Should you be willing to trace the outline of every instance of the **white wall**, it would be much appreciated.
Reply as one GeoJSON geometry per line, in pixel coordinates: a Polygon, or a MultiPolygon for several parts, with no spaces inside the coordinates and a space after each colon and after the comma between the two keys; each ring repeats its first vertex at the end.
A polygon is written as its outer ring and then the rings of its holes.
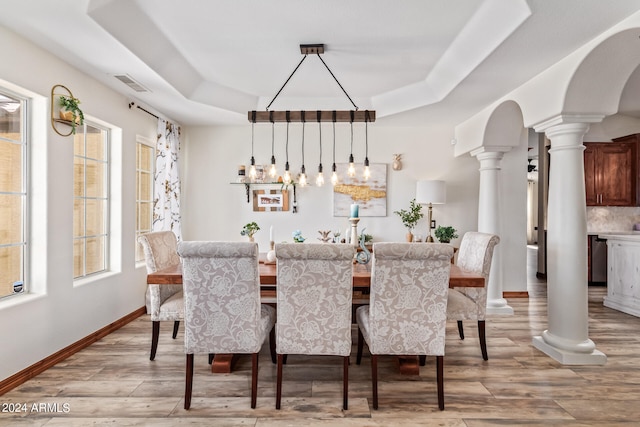
{"type": "Polygon", "coordinates": [[[30,144],[31,180],[30,270],[27,274],[27,283],[35,293],[0,299],[0,378],[6,378],[143,306],[145,287],[145,268],[134,264],[135,214],[135,181],[135,146],[136,134],[155,139],[155,119],[136,110],[128,110],[129,100],[0,26],[0,50],[8,55],[0,64],[0,84],[21,92],[32,99],[36,117],[32,124],[30,144]],[[72,138],[59,136],[50,128],[49,101],[51,89],[56,83],[66,85],[79,100],[85,114],[121,129],[114,132],[116,141],[111,154],[116,173],[112,182],[111,195],[114,202],[112,263],[117,268],[112,274],[81,284],[73,282],[72,229],[73,183],[73,155],[72,138]]]}
{"type": "MultiPolygon", "coordinates": [[[[291,232],[299,228],[310,241],[317,241],[318,230],[345,230],[349,224],[346,217],[333,217],[333,197],[331,184],[321,187],[311,186],[297,189],[298,212],[253,212],[251,203],[246,202],[244,186],[229,184],[236,179],[237,165],[250,163],[251,126],[234,127],[202,127],[189,129],[184,151],[183,210],[183,233],[186,240],[202,239],[241,240],[240,231],[244,224],[255,220],[261,227],[255,238],[263,249],[268,247],[269,227],[273,225],[276,241],[291,240],[291,232]]],[[[415,196],[416,181],[422,179],[441,179],[447,182],[447,204],[434,206],[434,217],[439,225],[452,225],[461,233],[477,229],[478,181],[478,162],[469,156],[453,158],[453,148],[450,143],[451,128],[440,129],[421,127],[388,127],[383,124],[369,124],[369,155],[370,163],[387,163],[387,217],[362,217],[358,227],[374,237],[374,241],[404,241],[406,232],[399,218],[393,211],[406,208],[415,196]],[[393,153],[403,153],[403,167],[402,171],[393,171],[391,166],[393,153]]],[[[318,169],[318,130],[316,124],[305,126],[305,165],[312,179],[318,169]]],[[[255,155],[257,163],[268,163],[271,155],[271,125],[256,125],[255,138],[255,155]]],[[[289,161],[292,171],[299,171],[301,159],[301,136],[300,125],[290,127],[289,161]]],[[[346,162],[349,154],[349,124],[337,125],[336,162],[346,162]]],[[[323,130],[323,164],[327,181],[330,173],[332,160],[332,129],[328,124],[323,130]]],[[[362,162],[364,157],[364,131],[361,123],[354,132],[354,155],[356,162],[362,162]]],[[[276,158],[283,174],[285,125],[281,124],[276,130],[276,158]]],[[[425,235],[427,231],[426,215],[420,222],[416,232],[425,235]]]]}

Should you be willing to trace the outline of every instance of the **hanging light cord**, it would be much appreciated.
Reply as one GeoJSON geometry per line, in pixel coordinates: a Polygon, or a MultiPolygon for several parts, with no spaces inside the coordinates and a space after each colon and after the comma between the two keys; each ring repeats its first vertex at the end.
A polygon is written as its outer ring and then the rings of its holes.
{"type": "Polygon", "coordinates": [[[285,147],[286,153],[286,159],[285,170],[289,170],[288,154],[289,136],[289,128],[290,118],[289,111],[287,111],[286,114],[286,119],[287,123],[286,130],[286,143],[285,147]]]}
{"type": "Polygon", "coordinates": [[[349,100],[357,112],[358,108],[346,91],[335,76],[322,58],[318,52],[317,54],[318,58],[319,58],[328,71],[336,82],[345,95],[349,100]]]}
{"type": "Polygon", "coordinates": [[[322,172],[322,137],[321,116],[321,111],[317,111],[317,117],[319,129],[319,152],[320,156],[319,167],[319,172],[322,172]]]}
{"type": "Polygon", "coordinates": [[[271,101],[266,108],[268,112],[269,108],[273,103],[293,76],[297,70],[301,65],[307,57],[306,53],[290,75],[271,101]]]}
{"type": "Polygon", "coordinates": [[[336,173],[335,153],[336,136],[335,131],[336,115],[336,111],[333,111],[333,158],[332,171],[336,173]]]}

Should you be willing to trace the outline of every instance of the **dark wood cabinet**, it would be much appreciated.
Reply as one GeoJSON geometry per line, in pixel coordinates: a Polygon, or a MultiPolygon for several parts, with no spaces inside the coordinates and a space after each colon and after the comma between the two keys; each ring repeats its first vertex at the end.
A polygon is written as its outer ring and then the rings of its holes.
{"type": "Polygon", "coordinates": [[[638,206],[640,201],[638,193],[638,146],[636,134],[616,139],[610,143],[585,143],[584,160],[586,197],[586,206],[638,206]]]}

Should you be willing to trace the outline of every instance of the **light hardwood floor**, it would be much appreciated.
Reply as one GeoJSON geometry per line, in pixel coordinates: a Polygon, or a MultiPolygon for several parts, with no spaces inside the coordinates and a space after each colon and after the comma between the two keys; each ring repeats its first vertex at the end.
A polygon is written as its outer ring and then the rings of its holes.
{"type": "Polygon", "coordinates": [[[530,249],[529,299],[510,299],[509,304],[514,308],[515,316],[491,316],[487,322],[489,361],[481,360],[476,329],[472,323],[466,323],[466,340],[459,340],[454,322],[448,326],[445,362],[445,411],[438,411],[435,381],[435,359],[429,358],[417,377],[399,375],[395,358],[380,358],[380,409],[374,412],[370,405],[370,366],[366,351],[362,366],[355,365],[355,344],[350,369],[349,411],[341,411],[341,358],[312,358],[291,355],[284,369],[283,403],[280,411],[275,410],[275,366],[271,362],[266,345],[261,354],[257,409],[250,409],[250,356],[240,357],[232,374],[211,374],[205,356],[196,356],[193,400],[191,410],[183,410],[184,363],[182,326],[177,340],[171,340],[171,324],[163,325],[157,357],[154,362],[148,359],[151,326],[148,318],[143,316],[38,376],[0,397],[0,405],[26,404],[28,411],[17,414],[0,413],[0,425],[73,426],[99,425],[122,426],[271,426],[474,426],[504,425],[629,426],[640,423],[640,319],[602,306],[605,287],[589,287],[590,337],[609,358],[605,366],[563,366],[531,346],[531,338],[546,328],[546,284],[535,279],[535,251],[530,249]],[[33,404],[43,412],[33,411],[33,404]]]}

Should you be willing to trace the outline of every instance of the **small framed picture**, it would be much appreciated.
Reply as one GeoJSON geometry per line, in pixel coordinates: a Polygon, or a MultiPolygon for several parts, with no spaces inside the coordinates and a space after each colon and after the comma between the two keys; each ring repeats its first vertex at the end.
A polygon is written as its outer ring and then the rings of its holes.
{"type": "Polygon", "coordinates": [[[286,211],[289,209],[288,196],[289,190],[277,190],[253,190],[253,211],[286,211]]]}
{"type": "Polygon", "coordinates": [[[265,177],[265,170],[264,165],[255,165],[256,171],[256,175],[255,182],[258,183],[264,183],[265,177]]]}

